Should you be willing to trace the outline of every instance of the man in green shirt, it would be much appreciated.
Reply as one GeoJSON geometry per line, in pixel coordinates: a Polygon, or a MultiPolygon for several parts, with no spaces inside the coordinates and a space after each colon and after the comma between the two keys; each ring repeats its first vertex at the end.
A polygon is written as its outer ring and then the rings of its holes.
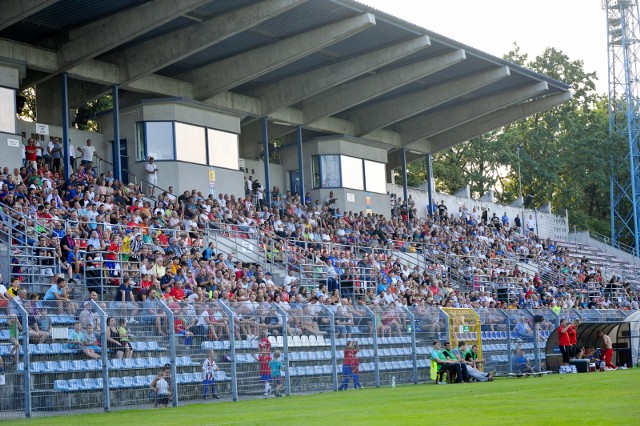
{"type": "MultiPolygon", "coordinates": [[[[434,339],[433,344],[433,349],[430,354],[431,360],[437,363],[439,373],[444,370],[450,374],[454,374],[454,377],[456,377],[456,383],[462,383],[462,373],[460,363],[447,359],[443,353],[440,341],[434,339]]],[[[437,384],[446,384],[443,382],[437,382],[437,384]]]]}
{"type": "Polygon", "coordinates": [[[444,345],[442,352],[446,359],[455,363],[458,365],[462,376],[456,376],[459,378],[461,377],[464,382],[470,382],[470,378],[468,373],[463,359],[458,359],[454,353],[451,343],[448,340],[444,345]]]}

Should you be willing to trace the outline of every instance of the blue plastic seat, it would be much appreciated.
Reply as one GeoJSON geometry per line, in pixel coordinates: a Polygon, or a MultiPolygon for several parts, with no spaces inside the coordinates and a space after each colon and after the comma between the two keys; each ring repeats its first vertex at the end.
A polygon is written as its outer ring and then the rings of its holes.
{"type": "Polygon", "coordinates": [[[134,378],[133,376],[128,376],[123,378],[123,387],[126,388],[131,388],[135,387],[135,383],[134,378]]]}
{"type": "Polygon", "coordinates": [[[61,371],[71,371],[73,370],[73,366],[72,362],[67,360],[68,361],[60,361],[60,365],[59,367],[61,371]]]}
{"type": "Polygon", "coordinates": [[[159,347],[159,345],[157,341],[149,341],[151,342],[147,342],[146,350],[152,351],[156,351],[163,350],[163,349],[159,347]]]}
{"type": "Polygon", "coordinates": [[[149,386],[149,383],[147,383],[147,377],[145,376],[135,376],[134,381],[135,388],[136,387],[145,387],[149,386]]]}
{"type": "Polygon", "coordinates": [[[134,367],[134,360],[131,358],[126,358],[122,360],[123,362],[123,368],[130,369],[134,367]]]}
{"type": "Polygon", "coordinates": [[[71,379],[68,381],[69,385],[69,391],[76,391],[81,390],[83,389],[82,380],[80,379],[71,379]]]}
{"type": "Polygon", "coordinates": [[[69,391],[69,385],[67,380],[55,380],[54,383],[54,391],[57,392],[65,392],[69,391]]]}

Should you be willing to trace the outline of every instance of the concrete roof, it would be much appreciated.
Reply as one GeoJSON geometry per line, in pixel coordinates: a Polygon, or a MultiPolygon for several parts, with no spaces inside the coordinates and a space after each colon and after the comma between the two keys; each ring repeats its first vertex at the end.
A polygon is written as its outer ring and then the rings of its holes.
{"type": "Polygon", "coordinates": [[[70,99],[75,106],[106,92],[111,84],[120,84],[123,103],[156,97],[179,97],[238,114],[243,118],[242,142],[260,141],[259,118],[267,115],[271,123],[270,135],[275,137],[292,131],[292,126],[301,125],[310,136],[344,134],[387,147],[391,165],[397,165],[397,150],[405,146],[411,154],[435,152],[569,100],[571,96],[568,85],[533,72],[352,0],[108,0],[83,0],[81,9],[76,0],[5,0],[0,18],[0,57],[27,65],[22,87],[34,86],[64,72],[83,84],[70,99]]]}

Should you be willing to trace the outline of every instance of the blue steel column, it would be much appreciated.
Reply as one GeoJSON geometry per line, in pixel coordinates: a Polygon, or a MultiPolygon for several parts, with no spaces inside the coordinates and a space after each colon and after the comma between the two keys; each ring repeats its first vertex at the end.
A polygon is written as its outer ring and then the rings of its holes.
{"type": "Polygon", "coordinates": [[[171,381],[172,403],[173,407],[177,407],[178,403],[177,371],[176,346],[175,342],[176,340],[174,317],[173,311],[162,301],[159,301],[159,305],[167,317],[168,327],[169,351],[169,356],[171,363],[171,377],[174,379],[171,381]]]}
{"type": "Polygon", "coordinates": [[[265,200],[267,205],[271,207],[271,191],[269,169],[269,147],[268,140],[269,142],[268,129],[268,121],[267,117],[262,117],[262,132],[263,152],[264,156],[263,156],[265,180],[265,200]]]}
{"type": "Polygon", "coordinates": [[[304,205],[305,194],[304,175],[303,160],[302,137],[302,126],[298,126],[296,134],[297,134],[297,151],[298,159],[299,181],[299,193],[302,204],[304,205]]]}
{"type": "MultiPolygon", "coordinates": [[[[29,345],[29,333],[26,328],[28,323],[28,314],[23,305],[19,303],[16,299],[9,300],[14,306],[18,312],[18,315],[22,324],[24,324],[24,330],[21,334],[22,342],[21,341],[23,356],[22,360],[23,362],[23,373],[24,395],[24,403],[25,417],[30,419],[32,410],[31,391],[31,371],[29,345]]],[[[19,348],[16,357],[19,356],[20,351],[19,348]]],[[[16,364],[16,368],[18,371],[18,367],[16,364]]]]}
{"type": "Polygon", "coordinates": [[[69,138],[69,116],[68,93],[68,77],[66,73],[62,73],[61,80],[62,89],[61,87],[62,107],[62,140],[64,163],[63,167],[64,178],[67,182],[71,174],[70,173],[69,138]]]}
{"type": "Polygon", "coordinates": [[[232,401],[236,402],[238,399],[237,370],[237,357],[236,353],[235,330],[235,312],[220,299],[219,298],[218,304],[225,312],[228,316],[229,325],[230,345],[231,367],[231,391],[232,401]]]}
{"type": "Polygon", "coordinates": [[[428,212],[429,216],[433,215],[433,192],[434,188],[432,188],[433,176],[432,161],[432,157],[431,153],[427,153],[425,157],[426,167],[427,190],[429,211],[428,212]]]}
{"type": "Polygon", "coordinates": [[[119,86],[115,83],[112,87],[113,117],[113,144],[112,148],[114,180],[122,181],[121,161],[120,152],[120,142],[119,119],[119,86]]]}
{"type": "Polygon", "coordinates": [[[402,165],[403,187],[403,193],[404,201],[407,211],[407,221],[409,221],[409,215],[408,213],[409,209],[408,196],[407,173],[406,150],[404,147],[402,150],[402,165]]]}

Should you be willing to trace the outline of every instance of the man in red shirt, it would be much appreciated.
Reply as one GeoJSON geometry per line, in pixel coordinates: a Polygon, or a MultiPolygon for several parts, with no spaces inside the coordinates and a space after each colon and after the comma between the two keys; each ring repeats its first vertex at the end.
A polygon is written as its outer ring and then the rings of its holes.
{"type": "Polygon", "coordinates": [[[577,348],[577,329],[580,323],[580,319],[575,319],[571,325],[569,326],[568,335],[569,333],[570,347],[570,354],[569,352],[570,357],[575,357],[577,348]]]}
{"type": "Polygon", "coordinates": [[[568,331],[572,324],[567,324],[567,320],[562,318],[558,331],[559,347],[562,354],[562,359],[563,365],[569,365],[570,357],[569,353],[570,347],[570,340],[568,331]]]}
{"type": "Polygon", "coordinates": [[[34,140],[30,138],[27,142],[25,149],[25,155],[27,163],[27,166],[31,167],[35,171],[37,171],[37,148],[34,140]]]}

